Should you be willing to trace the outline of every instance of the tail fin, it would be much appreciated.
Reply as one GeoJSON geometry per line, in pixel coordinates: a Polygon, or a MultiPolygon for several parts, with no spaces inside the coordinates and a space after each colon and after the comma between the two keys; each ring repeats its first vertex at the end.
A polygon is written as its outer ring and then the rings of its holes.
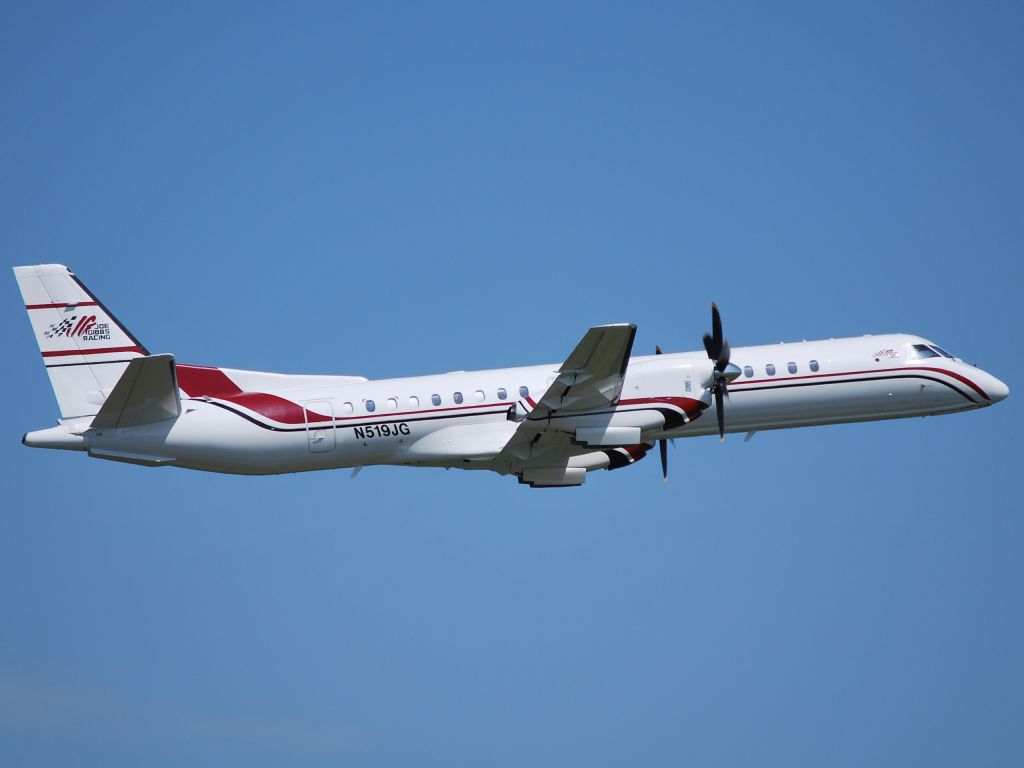
{"type": "Polygon", "coordinates": [[[132,359],[149,354],[144,347],[64,265],[15,266],[14,271],[63,419],[96,415],[132,359]]]}

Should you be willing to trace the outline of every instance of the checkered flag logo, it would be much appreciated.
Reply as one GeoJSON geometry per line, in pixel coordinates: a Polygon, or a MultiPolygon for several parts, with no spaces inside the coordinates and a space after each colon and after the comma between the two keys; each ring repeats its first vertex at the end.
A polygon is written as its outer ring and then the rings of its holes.
{"type": "Polygon", "coordinates": [[[53,338],[58,336],[67,335],[70,331],[77,316],[72,316],[71,318],[67,318],[58,323],[51,324],[49,328],[44,334],[46,338],[53,338]]]}
{"type": "Polygon", "coordinates": [[[90,332],[97,324],[97,317],[94,315],[89,316],[83,315],[80,320],[78,314],[65,319],[58,323],[51,324],[48,330],[44,332],[44,336],[50,339],[63,336],[68,337],[78,336],[81,337],[90,332]]]}

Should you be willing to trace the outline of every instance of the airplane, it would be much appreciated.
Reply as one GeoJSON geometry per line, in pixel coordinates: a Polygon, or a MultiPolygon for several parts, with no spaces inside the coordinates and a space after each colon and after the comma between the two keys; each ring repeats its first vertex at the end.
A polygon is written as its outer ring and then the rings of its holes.
{"type": "Polygon", "coordinates": [[[152,467],[169,466],[222,473],[261,475],[328,469],[389,465],[489,470],[535,488],[581,486],[590,471],[630,467],[658,445],[663,478],[668,480],[666,442],[673,439],[757,431],[954,413],[988,407],[1009,396],[1007,384],[920,336],[892,334],[732,348],[724,337],[720,310],[712,303],[712,328],[701,351],[631,356],[637,326],[619,323],[590,328],[563,363],[379,380],[343,375],[291,375],[178,363],[172,354],[151,354],[65,265],[49,264],[13,268],[61,413],[56,426],[24,434],[25,446],[86,452],[91,457],[152,467]]]}

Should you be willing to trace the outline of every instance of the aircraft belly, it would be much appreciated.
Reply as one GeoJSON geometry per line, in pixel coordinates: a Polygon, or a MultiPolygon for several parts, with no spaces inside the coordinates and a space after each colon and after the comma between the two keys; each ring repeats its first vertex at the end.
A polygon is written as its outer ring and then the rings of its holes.
{"type": "Polygon", "coordinates": [[[518,424],[506,420],[472,424],[449,425],[436,430],[411,443],[395,454],[394,459],[397,463],[448,462],[453,459],[472,461],[490,460],[498,455],[515,432],[518,424]]]}
{"type": "Polygon", "coordinates": [[[94,440],[97,449],[169,457],[171,465],[212,471],[251,474],[271,474],[379,464],[415,464],[458,465],[468,461],[485,461],[497,456],[517,426],[505,420],[475,418],[474,423],[453,425],[446,421],[444,427],[434,428],[434,422],[384,422],[356,427],[339,424],[325,427],[334,431],[333,449],[322,452],[315,450],[310,438],[325,429],[321,426],[311,434],[304,428],[269,429],[211,403],[188,400],[179,419],[150,427],[108,431],[94,440]]]}
{"type": "Polygon", "coordinates": [[[190,401],[183,404],[183,414],[176,420],[140,427],[116,430],[97,430],[89,435],[90,450],[96,457],[113,458],[119,453],[167,457],[170,465],[210,471],[247,474],[275,474],[345,466],[344,457],[340,452],[314,453],[310,451],[306,429],[276,430],[267,429],[213,404],[190,401]]]}

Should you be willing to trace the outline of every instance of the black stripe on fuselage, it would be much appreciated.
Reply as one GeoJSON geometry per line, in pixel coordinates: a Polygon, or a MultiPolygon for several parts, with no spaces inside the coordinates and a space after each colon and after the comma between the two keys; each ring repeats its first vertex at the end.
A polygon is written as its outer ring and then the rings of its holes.
{"type": "Polygon", "coordinates": [[[918,374],[893,374],[887,375],[856,378],[836,379],[824,381],[802,382],[796,382],[788,383],[783,380],[778,383],[755,387],[738,384],[735,389],[731,389],[730,396],[743,392],[762,391],[837,384],[892,380],[897,379],[917,379],[931,381],[945,386],[956,392],[972,404],[979,404],[976,400],[958,387],[944,380],[935,377],[918,374]]]}
{"type": "MultiPolygon", "coordinates": [[[[668,407],[667,404],[659,402],[644,406],[615,408],[594,411],[574,412],[563,414],[556,412],[548,414],[541,418],[526,419],[535,424],[547,421],[593,416],[608,415],[616,413],[637,413],[645,411],[655,411],[662,414],[666,422],[666,428],[674,429],[687,423],[700,415],[699,413],[692,417],[682,409],[683,413],[668,407]]],[[[702,404],[701,414],[709,406],[702,404]]]]}
{"type": "MultiPolygon", "coordinates": [[[[356,422],[336,422],[329,424],[298,425],[293,427],[278,427],[269,425],[233,407],[221,402],[192,398],[195,401],[208,403],[224,409],[241,417],[264,429],[280,432],[302,432],[311,427],[315,429],[360,427],[376,424],[400,422],[441,420],[479,416],[507,414],[508,409],[480,411],[469,414],[465,413],[417,416],[405,418],[397,417],[385,420],[363,420],[356,422]]],[[[744,392],[778,390],[793,388],[900,379],[914,379],[931,381],[945,386],[956,392],[974,406],[979,403],[956,386],[937,378],[918,374],[895,374],[889,375],[821,381],[788,383],[781,381],[776,384],[754,387],[735,388],[730,394],[734,395],[744,392]]],[[[657,404],[661,407],[646,407],[617,409],[560,415],[556,413],[547,415],[543,420],[576,417],[586,415],[604,415],[619,412],[654,410],[661,412],[668,417],[668,412],[678,417],[675,412],[665,408],[663,404],[657,404]]]]}
{"type": "Polygon", "coordinates": [[[469,414],[465,413],[416,416],[404,418],[399,417],[383,420],[362,420],[355,422],[343,422],[323,423],[317,422],[289,427],[280,427],[269,425],[227,404],[213,400],[204,400],[196,398],[189,398],[195,402],[204,402],[221,408],[237,415],[264,429],[279,432],[304,432],[308,429],[325,429],[329,428],[340,429],[351,427],[363,427],[372,425],[452,419],[491,415],[504,415],[508,413],[508,408],[496,410],[478,411],[469,414]]]}

